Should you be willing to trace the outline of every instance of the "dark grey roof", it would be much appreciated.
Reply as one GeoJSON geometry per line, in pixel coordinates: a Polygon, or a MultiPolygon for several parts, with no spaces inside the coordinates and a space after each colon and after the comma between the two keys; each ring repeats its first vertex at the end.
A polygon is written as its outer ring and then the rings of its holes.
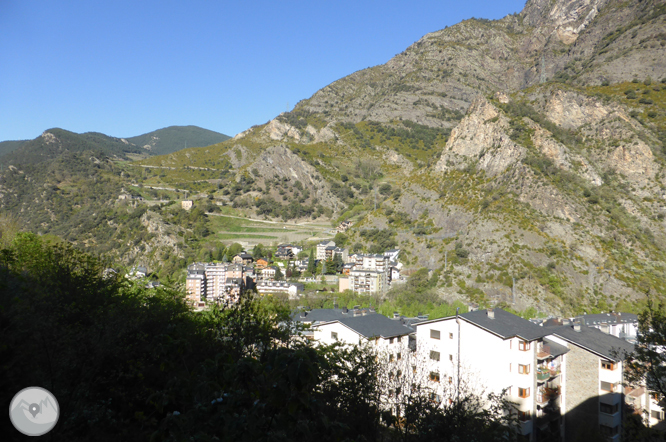
{"type": "MultiPolygon", "coordinates": [[[[314,310],[303,312],[298,311],[291,315],[295,321],[302,322],[310,322],[314,323],[319,322],[327,322],[349,317],[353,316],[353,310],[349,310],[345,314],[342,309],[312,309],[314,310]]],[[[371,312],[366,309],[362,309],[367,311],[367,315],[373,315],[377,313],[371,312]]]]}
{"type": "Polygon", "coordinates": [[[460,315],[463,319],[495,334],[505,339],[516,336],[527,341],[531,341],[552,333],[542,327],[538,326],[527,320],[498,308],[494,309],[494,317],[492,320],[488,314],[488,310],[478,310],[466,313],[460,315]]]}
{"type": "Polygon", "coordinates": [[[366,338],[378,337],[387,338],[406,335],[413,333],[411,329],[402,325],[400,321],[392,320],[380,314],[369,314],[365,316],[355,316],[343,318],[332,322],[338,322],[345,325],[366,338]]]}
{"type": "Polygon", "coordinates": [[[576,319],[582,319],[586,322],[583,323],[590,326],[594,325],[609,324],[614,324],[633,323],[638,322],[638,315],[630,313],[614,312],[612,313],[589,314],[576,317],[576,319]]]}
{"type": "Polygon", "coordinates": [[[544,345],[546,345],[550,347],[550,353],[552,357],[556,357],[564,354],[568,352],[569,350],[567,347],[557,343],[548,338],[544,338],[543,341],[544,345]]]}
{"type": "Polygon", "coordinates": [[[593,327],[582,326],[579,332],[574,330],[573,326],[562,326],[560,327],[544,327],[548,334],[552,334],[578,346],[610,360],[621,360],[625,358],[621,355],[625,352],[632,352],[635,346],[624,340],[605,333],[593,327]]]}

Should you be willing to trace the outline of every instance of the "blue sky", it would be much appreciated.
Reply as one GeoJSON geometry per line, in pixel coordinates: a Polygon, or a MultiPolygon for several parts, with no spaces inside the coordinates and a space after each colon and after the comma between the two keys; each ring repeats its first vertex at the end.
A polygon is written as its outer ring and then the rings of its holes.
{"type": "Polygon", "coordinates": [[[118,137],[130,137],[171,125],[195,125],[232,135],[256,124],[263,124],[330,83],[360,69],[384,63],[424,35],[471,17],[496,19],[524,8],[525,0],[324,1],[259,1],[249,2],[214,0],[110,0],[0,0],[0,140],[33,139],[49,128],[58,127],[76,132],[95,131],[118,137]]]}

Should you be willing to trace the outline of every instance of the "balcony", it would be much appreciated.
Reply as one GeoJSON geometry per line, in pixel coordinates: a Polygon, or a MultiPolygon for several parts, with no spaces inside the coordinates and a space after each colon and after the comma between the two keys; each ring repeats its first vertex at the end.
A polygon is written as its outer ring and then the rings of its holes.
{"type": "Polygon", "coordinates": [[[552,353],[551,352],[551,347],[547,345],[540,345],[537,349],[537,358],[540,359],[545,359],[551,357],[552,353]]]}
{"type": "Polygon", "coordinates": [[[544,387],[538,388],[536,398],[536,403],[543,406],[550,403],[551,401],[555,402],[560,396],[560,386],[554,387],[544,387]]]}
{"type": "Polygon", "coordinates": [[[556,367],[552,369],[545,367],[537,367],[537,374],[536,372],[537,381],[542,382],[546,381],[560,375],[561,373],[560,368],[556,367]]]}
{"type": "Polygon", "coordinates": [[[538,381],[545,381],[547,380],[551,377],[549,369],[542,368],[538,368],[537,371],[536,376],[538,381]]]}

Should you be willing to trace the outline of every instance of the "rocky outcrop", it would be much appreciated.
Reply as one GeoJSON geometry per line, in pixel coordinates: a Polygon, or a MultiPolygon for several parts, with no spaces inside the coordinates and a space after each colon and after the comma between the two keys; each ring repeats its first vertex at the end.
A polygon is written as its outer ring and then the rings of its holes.
{"type": "MultiPolygon", "coordinates": [[[[615,104],[604,104],[595,98],[585,96],[573,91],[556,90],[550,96],[544,108],[547,118],[559,126],[572,130],[579,130],[602,149],[587,149],[585,153],[595,163],[605,169],[610,169],[644,185],[649,180],[653,178],[658,168],[651,150],[644,140],[649,138],[649,133],[635,120],[628,115],[623,108],[615,104]]],[[[583,170],[590,170],[589,164],[580,156],[574,160],[584,165],[583,170]]],[[[587,171],[587,179],[594,183],[593,175],[587,171]]]]}
{"type": "Polygon", "coordinates": [[[311,165],[307,163],[289,149],[283,145],[268,147],[251,166],[254,170],[256,168],[259,176],[265,179],[278,177],[300,182],[304,187],[308,189],[313,197],[318,199],[322,205],[330,207],[336,207],[340,205],[340,200],[329,192],[326,181],[318,171],[311,165]]]}
{"type": "Polygon", "coordinates": [[[573,171],[596,187],[600,185],[604,182],[592,165],[583,156],[573,153],[563,144],[554,139],[551,133],[534,122],[529,120],[528,125],[534,131],[531,138],[534,145],[545,157],[549,159],[559,168],[568,171],[573,171]]]}
{"type": "Polygon", "coordinates": [[[312,143],[331,142],[336,139],[336,133],[331,129],[332,123],[318,131],[313,125],[308,125],[302,130],[301,130],[277,118],[270,121],[261,131],[272,140],[280,141],[289,139],[289,140],[305,144],[312,143]]]}
{"type": "Polygon", "coordinates": [[[222,155],[228,159],[228,160],[232,165],[234,169],[239,169],[246,165],[250,162],[250,153],[247,148],[240,144],[236,144],[222,155]]]}
{"type": "Polygon", "coordinates": [[[275,140],[282,140],[286,137],[292,138],[296,141],[299,142],[301,138],[301,134],[299,130],[292,126],[287,123],[283,122],[276,118],[272,120],[264,127],[263,131],[270,139],[275,140]]]}
{"type": "Polygon", "coordinates": [[[529,0],[521,14],[525,19],[526,23],[532,26],[548,29],[561,42],[566,45],[570,45],[576,41],[578,37],[598,15],[600,9],[604,7],[608,2],[608,0],[576,0],[558,1],[554,2],[550,0],[529,0]]]}
{"type": "Polygon", "coordinates": [[[446,171],[452,168],[462,169],[473,163],[490,176],[496,176],[523,158],[525,154],[525,148],[514,143],[507,134],[508,123],[505,117],[491,104],[483,98],[478,98],[470,107],[468,113],[459,124],[453,130],[440,159],[435,166],[436,171],[446,171]]]}

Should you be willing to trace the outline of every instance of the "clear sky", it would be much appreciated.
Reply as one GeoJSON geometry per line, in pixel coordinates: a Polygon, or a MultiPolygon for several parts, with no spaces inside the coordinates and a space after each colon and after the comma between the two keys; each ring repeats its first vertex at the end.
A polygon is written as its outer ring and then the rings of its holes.
{"type": "Polygon", "coordinates": [[[0,140],[33,139],[49,128],[58,127],[76,132],[95,131],[118,137],[130,137],[172,125],[196,125],[232,136],[256,124],[263,124],[330,83],[358,70],[384,63],[426,34],[472,17],[495,19],[522,10],[526,0],[390,0],[320,1],[316,0],[248,1],[208,0],[0,0],[0,140]]]}

